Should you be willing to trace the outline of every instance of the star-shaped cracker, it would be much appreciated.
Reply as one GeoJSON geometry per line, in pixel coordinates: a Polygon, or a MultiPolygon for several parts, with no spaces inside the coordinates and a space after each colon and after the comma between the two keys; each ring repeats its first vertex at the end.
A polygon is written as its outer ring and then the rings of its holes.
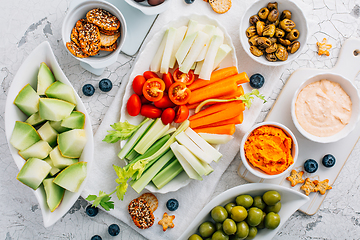
{"type": "Polygon", "coordinates": [[[163,215],[163,219],[161,219],[158,223],[158,224],[163,226],[163,231],[166,231],[168,227],[169,228],[173,228],[174,226],[173,220],[175,217],[175,215],[169,216],[171,215],[169,215],[165,212],[163,215]]]}
{"type": "Polygon", "coordinates": [[[292,170],[289,177],[286,178],[287,180],[291,182],[291,186],[293,187],[299,183],[304,183],[304,178],[303,180],[302,176],[304,173],[304,171],[301,171],[297,172],[296,170],[292,170]]]}
{"type": "Polygon", "coordinates": [[[324,53],[327,57],[328,56],[330,55],[329,51],[332,47],[332,45],[331,44],[327,44],[327,39],[325,38],[321,41],[323,42],[318,42],[316,43],[318,48],[318,55],[323,55],[324,53]]]}
{"type": "Polygon", "coordinates": [[[304,191],[307,196],[312,192],[316,192],[316,184],[314,182],[316,181],[313,181],[308,178],[306,178],[305,181],[305,183],[299,188],[304,191]]]}
{"type": "Polygon", "coordinates": [[[314,183],[316,186],[315,191],[321,192],[320,193],[320,194],[324,195],[327,189],[328,190],[332,189],[332,187],[328,185],[329,180],[327,179],[326,179],[322,181],[315,180],[314,183]]]}

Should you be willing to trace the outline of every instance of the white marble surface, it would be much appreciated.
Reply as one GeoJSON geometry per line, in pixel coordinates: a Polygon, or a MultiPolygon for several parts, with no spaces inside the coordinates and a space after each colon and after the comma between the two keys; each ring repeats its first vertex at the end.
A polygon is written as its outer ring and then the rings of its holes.
{"type": "MultiPolygon", "coordinates": [[[[82,69],[77,61],[68,54],[63,45],[61,37],[61,25],[68,8],[69,0],[59,0],[55,1],[35,0],[24,1],[18,0],[7,1],[1,0],[0,29],[1,34],[0,43],[0,78],[1,82],[0,101],[0,155],[0,239],[12,240],[17,239],[90,239],[93,235],[98,234],[104,239],[122,239],[136,240],[144,238],[129,227],[101,210],[95,218],[88,217],[84,210],[88,203],[80,198],[69,212],[58,222],[53,226],[47,229],[43,227],[41,212],[34,196],[29,189],[16,180],[18,170],[11,157],[6,141],[4,129],[4,109],[8,89],[19,67],[31,51],[39,44],[44,41],[49,41],[61,67],[78,92],[88,109],[95,132],[114,97],[122,81],[134,63],[134,57],[120,55],[118,61],[107,69],[101,76],[95,76],[82,69]],[[108,78],[113,82],[114,86],[110,92],[105,94],[98,89],[97,82],[103,78],[108,78]],[[86,83],[92,83],[96,88],[95,94],[91,97],[87,97],[82,94],[81,87],[86,83]],[[120,224],[121,232],[117,237],[112,237],[107,234],[107,228],[112,223],[120,224]]],[[[278,232],[274,239],[360,239],[360,179],[359,175],[360,163],[357,158],[360,154],[360,145],[358,142],[349,158],[318,212],[312,216],[308,216],[296,211],[278,232]]],[[[298,0],[307,4],[313,8],[313,14],[318,20],[315,33],[309,40],[305,50],[298,60],[288,64],[280,79],[271,79],[278,83],[257,121],[262,121],[271,107],[285,82],[293,71],[301,67],[322,68],[332,68],[336,62],[339,50],[344,40],[350,37],[360,37],[360,0],[298,0]],[[329,57],[316,55],[316,41],[321,41],[323,37],[327,37],[333,46],[329,57]]],[[[213,195],[217,195],[221,192],[236,185],[247,183],[235,173],[240,160],[238,154],[223,176],[213,195]]],[[[356,79],[356,87],[360,87],[359,74],[356,79]]]]}

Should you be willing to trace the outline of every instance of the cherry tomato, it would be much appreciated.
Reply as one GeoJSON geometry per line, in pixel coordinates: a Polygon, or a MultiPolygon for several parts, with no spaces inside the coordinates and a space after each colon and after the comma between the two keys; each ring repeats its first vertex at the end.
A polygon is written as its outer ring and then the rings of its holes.
{"type": "Polygon", "coordinates": [[[144,105],[141,108],[140,114],[143,116],[150,118],[159,118],[161,116],[162,112],[160,109],[152,105],[148,104],[144,105]]]}
{"type": "Polygon", "coordinates": [[[143,73],[143,77],[144,76],[146,80],[148,80],[152,78],[159,78],[159,76],[155,73],[151,71],[146,71],[143,73]]]}
{"type": "Polygon", "coordinates": [[[154,105],[159,108],[171,108],[176,106],[170,99],[168,95],[164,94],[162,98],[158,101],[154,102],[154,105]]]}
{"type": "Polygon", "coordinates": [[[170,87],[174,82],[172,74],[168,72],[169,73],[163,74],[162,78],[165,84],[165,88],[167,92],[170,87]]]}
{"type": "Polygon", "coordinates": [[[193,82],[195,78],[194,71],[192,70],[190,70],[187,74],[180,71],[178,67],[174,72],[173,74],[173,78],[175,82],[180,82],[186,84],[184,85],[189,85],[193,82]]]}
{"type": "Polygon", "coordinates": [[[188,118],[189,114],[189,110],[187,106],[185,105],[180,105],[182,106],[177,106],[175,109],[176,115],[174,121],[176,123],[181,123],[183,122],[188,118]]]}
{"type": "Polygon", "coordinates": [[[152,103],[148,100],[142,95],[140,97],[141,102],[142,106],[144,104],[150,104],[152,103]]]}
{"type": "Polygon", "coordinates": [[[170,99],[174,104],[178,105],[182,105],[186,104],[189,101],[191,94],[190,88],[189,90],[186,85],[180,82],[176,82],[170,86],[168,93],[170,99]]]}
{"type": "Polygon", "coordinates": [[[175,112],[173,108],[168,108],[164,110],[161,116],[161,119],[164,125],[166,125],[172,123],[175,117],[175,112]]]}
{"type": "Polygon", "coordinates": [[[139,75],[135,77],[132,84],[132,87],[135,93],[140,96],[144,93],[142,93],[143,86],[146,81],[146,79],[141,75],[139,75]]]}
{"type": "Polygon", "coordinates": [[[129,115],[132,116],[136,116],[140,113],[141,107],[141,102],[140,97],[136,94],[132,94],[129,99],[127,103],[127,110],[129,115]]]}
{"type": "Polygon", "coordinates": [[[146,99],[153,102],[159,101],[163,96],[163,93],[165,89],[165,83],[159,78],[152,78],[148,80],[147,80],[144,85],[143,88],[143,94],[146,99]]]}

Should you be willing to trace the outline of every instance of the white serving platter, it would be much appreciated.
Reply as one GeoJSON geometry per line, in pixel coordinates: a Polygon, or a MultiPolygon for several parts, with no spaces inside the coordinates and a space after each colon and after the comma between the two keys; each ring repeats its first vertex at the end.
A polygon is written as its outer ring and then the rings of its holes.
{"type": "MultiPolygon", "coordinates": [[[[70,82],[65,75],[60,67],[48,42],[44,42],[35,48],[23,63],[17,72],[13,80],[8,92],[5,109],[5,126],[6,136],[10,150],[15,163],[20,171],[25,162],[25,160],[18,154],[18,150],[11,145],[9,141],[16,121],[25,121],[28,117],[23,113],[21,112],[13,102],[19,91],[28,83],[36,90],[37,76],[39,68],[41,62],[45,62],[47,66],[51,69],[56,79],[72,87],[70,82]]],[[[50,210],[47,205],[44,189],[42,185],[35,191],[30,188],[27,191],[34,193],[40,205],[43,218],[44,226],[49,227],[65,215],[79,197],[86,183],[86,177],[77,193],[66,191],[63,199],[58,208],[52,212],[50,210]]],[[[87,161],[87,171],[89,174],[92,163],[94,148],[92,126],[91,128],[90,118],[85,107],[74,88],[77,102],[76,109],[84,113],[86,117],[85,123],[85,127],[87,138],[87,143],[79,160],[80,161],[87,161]]]]}
{"type": "MultiPolygon", "coordinates": [[[[134,92],[132,88],[132,82],[136,75],[142,75],[146,71],[150,70],[150,64],[156,52],[166,30],[170,27],[174,27],[176,28],[187,25],[190,19],[195,20],[202,24],[211,24],[220,28],[225,33],[224,43],[228,44],[233,49],[220,64],[220,68],[233,66],[237,66],[237,61],[235,49],[231,39],[226,30],[219,22],[204,15],[190,14],[192,15],[182,16],[175,20],[170,22],[154,35],[141,52],[136,63],[133,68],[128,81],[123,98],[120,115],[120,122],[127,120],[130,124],[138,125],[144,118],[143,116],[139,115],[135,117],[128,115],[126,108],[127,101],[134,92]]],[[[175,191],[187,185],[191,181],[184,171],[175,178],[161,189],[158,189],[154,186],[150,184],[145,188],[152,192],[165,193],[175,191]]],[[[121,147],[126,143],[122,140],[121,147]]]]}
{"type": "Polygon", "coordinates": [[[211,210],[215,207],[219,205],[224,206],[230,202],[235,202],[235,200],[238,195],[245,194],[251,195],[253,197],[261,195],[270,190],[274,190],[278,192],[281,196],[281,209],[278,213],[280,217],[280,223],[278,227],[273,230],[267,229],[263,229],[259,230],[255,238],[255,239],[260,240],[267,240],[272,239],[277,232],[291,215],[300,207],[306,203],[309,199],[308,197],[294,190],[281,186],[273,184],[265,183],[249,183],[232,188],[220,194],[213,199],[202,209],[189,226],[180,237],[179,240],[184,240],[189,238],[192,234],[196,233],[197,229],[200,225],[202,223],[206,221],[212,221],[210,214],[211,210]]]}
{"type": "MultiPolygon", "coordinates": [[[[299,171],[304,170],[303,165],[306,160],[310,158],[318,162],[319,168],[315,173],[311,174],[305,172],[303,176],[304,179],[308,177],[313,180],[322,180],[329,179],[329,185],[333,184],[344,165],[352,150],[359,138],[360,132],[360,122],[357,123],[354,130],[346,137],[336,142],[323,144],[311,141],[304,137],[297,129],[292,121],[291,112],[291,104],[293,96],[301,84],[308,79],[316,75],[329,74],[339,75],[348,80],[353,82],[360,69],[360,54],[359,56],[360,43],[360,39],[348,39],[343,45],[337,62],[334,68],[330,69],[310,69],[306,68],[300,69],[294,72],[287,81],[270,112],[268,114],[265,121],[273,121],[281,123],[288,127],[294,134],[297,139],[299,147],[299,152],[298,159],[293,169],[299,171]],[[321,162],[322,157],[329,153],[334,155],[336,159],[335,167],[329,168],[324,167],[321,162]]],[[[290,182],[285,179],[289,176],[291,169],[287,170],[288,174],[276,179],[270,180],[265,180],[257,177],[250,173],[241,162],[238,169],[238,174],[246,180],[251,182],[270,183],[278,184],[298,191],[304,193],[299,187],[303,184],[298,184],[294,187],[291,187],[290,182]]],[[[326,197],[328,191],[323,195],[317,192],[309,194],[310,201],[303,205],[299,210],[309,215],[315,214],[326,197]]]]}

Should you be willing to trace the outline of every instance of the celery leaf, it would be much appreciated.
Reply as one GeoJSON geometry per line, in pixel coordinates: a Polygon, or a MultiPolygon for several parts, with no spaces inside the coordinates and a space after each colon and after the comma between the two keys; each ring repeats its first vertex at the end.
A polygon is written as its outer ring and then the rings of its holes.
{"type": "Polygon", "coordinates": [[[133,133],[137,131],[138,127],[139,128],[150,119],[147,118],[137,126],[130,124],[126,119],[125,122],[119,122],[115,123],[112,125],[110,126],[115,130],[111,130],[107,131],[108,133],[103,140],[104,141],[110,143],[114,143],[120,140],[125,140],[129,138],[133,133]]]}

